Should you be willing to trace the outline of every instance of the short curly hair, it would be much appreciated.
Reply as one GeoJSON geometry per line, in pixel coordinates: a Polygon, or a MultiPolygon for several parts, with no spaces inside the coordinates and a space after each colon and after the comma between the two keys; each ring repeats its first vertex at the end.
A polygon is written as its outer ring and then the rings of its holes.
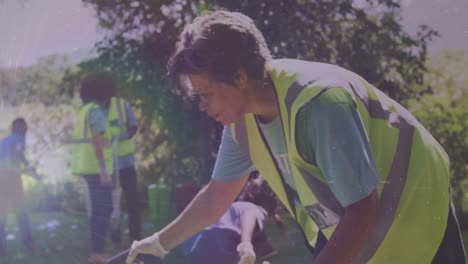
{"type": "Polygon", "coordinates": [[[11,133],[19,135],[25,135],[28,129],[27,123],[26,122],[24,118],[18,117],[20,118],[16,118],[12,123],[11,128],[11,133]]]}
{"type": "Polygon", "coordinates": [[[231,12],[224,10],[216,10],[205,15],[197,17],[191,24],[186,25],[180,35],[174,52],[169,60],[167,67],[169,79],[175,84],[175,90],[178,94],[185,93],[185,87],[181,86],[179,82],[179,76],[182,74],[207,74],[215,80],[232,84],[238,77],[239,69],[244,69],[249,77],[255,80],[262,81],[266,78],[266,63],[273,59],[262,34],[256,26],[253,20],[243,14],[236,12],[231,12]]]}
{"type": "Polygon", "coordinates": [[[109,72],[105,71],[98,71],[96,72],[91,72],[85,75],[81,82],[80,95],[83,103],[94,102],[102,104],[103,103],[107,103],[111,97],[115,95],[117,87],[117,82],[113,74],[109,72]]]}

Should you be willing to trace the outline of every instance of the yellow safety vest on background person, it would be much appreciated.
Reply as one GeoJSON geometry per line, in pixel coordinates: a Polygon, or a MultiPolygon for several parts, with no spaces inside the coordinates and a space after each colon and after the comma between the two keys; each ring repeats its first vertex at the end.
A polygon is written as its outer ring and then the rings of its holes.
{"type": "MultiPolygon", "coordinates": [[[[92,143],[92,138],[93,136],[90,124],[89,117],[92,110],[99,108],[99,106],[95,103],[91,102],[82,106],[79,112],[77,121],[73,132],[72,141],[72,159],[71,161],[72,173],[77,175],[92,174],[100,174],[100,169],[99,162],[95,153],[94,147],[92,143]]],[[[113,163],[112,146],[104,144],[103,148],[103,152],[107,171],[109,175],[113,175],[113,163]]],[[[109,126],[109,122],[106,122],[106,127],[104,135],[105,139],[110,142],[112,135],[112,131],[109,126]]]]}
{"type": "Polygon", "coordinates": [[[119,136],[118,137],[119,141],[118,148],[118,156],[120,157],[128,155],[134,153],[135,149],[134,143],[128,134],[127,125],[127,118],[125,108],[125,100],[117,97],[112,97],[109,108],[108,119],[111,126],[118,128],[119,132],[119,136]]]}
{"type": "MultiPolygon", "coordinates": [[[[297,150],[295,134],[297,112],[307,103],[311,101],[322,93],[331,89],[345,89],[353,99],[364,125],[380,180],[378,188],[379,202],[377,222],[356,263],[409,263],[431,263],[441,243],[446,229],[450,198],[449,183],[450,174],[448,156],[439,144],[406,109],[354,73],[333,65],[293,60],[273,60],[269,66],[269,71],[275,87],[289,158],[298,195],[304,208],[308,212],[320,203],[338,215],[342,214],[343,210],[330,189],[317,165],[304,160],[297,150]]],[[[265,178],[283,203],[302,227],[309,216],[316,221],[312,231],[326,223],[326,216],[295,214],[292,210],[279,168],[273,158],[256,120],[252,114],[248,114],[230,126],[233,137],[248,154],[255,166],[265,178]]],[[[304,231],[308,237],[314,237],[309,231],[304,231]]]]}

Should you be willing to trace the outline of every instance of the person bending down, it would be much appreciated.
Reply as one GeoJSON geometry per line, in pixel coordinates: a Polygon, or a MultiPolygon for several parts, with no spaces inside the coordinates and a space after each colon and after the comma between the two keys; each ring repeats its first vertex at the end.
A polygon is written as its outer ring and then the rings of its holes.
{"type": "Polygon", "coordinates": [[[216,222],[190,238],[183,243],[183,252],[186,258],[186,264],[218,263],[233,264],[239,263],[246,264],[254,263],[256,258],[261,259],[266,259],[276,254],[276,250],[269,242],[267,235],[264,230],[265,223],[270,216],[274,218],[281,231],[286,235],[284,225],[280,218],[276,213],[277,201],[274,194],[262,176],[256,172],[252,172],[244,189],[236,200],[223,215],[220,219],[216,222]]]}
{"type": "Polygon", "coordinates": [[[210,182],[199,193],[179,217],[147,239],[134,243],[130,257],[146,250],[149,241],[154,255],[161,255],[166,250],[170,250],[197,232],[216,221],[229,207],[247,181],[249,168],[254,167],[263,175],[276,195],[297,222],[311,247],[317,247],[320,231],[324,233],[328,241],[314,259],[314,263],[467,263],[458,223],[451,200],[449,157],[437,141],[408,110],[357,74],[336,65],[292,59],[274,59],[262,34],[252,19],[240,13],[218,10],[200,16],[184,27],[168,64],[168,74],[179,94],[198,99],[199,109],[224,126],[223,136],[210,182]],[[230,165],[237,170],[224,170],[230,165]]]}
{"type": "MultiPolygon", "coordinates": [[[[277,204],[277,199],[273,192],[264,179],[256,170],[250,174],[248,182],[236,200],[216,222],[183,242],[182,247],[183,254],[185,258],[184,264],[220,263],[227,264],[254,264],[256,259],[265,260],[277,254],[277,250],[272,246],[268,237],[264,229],[265,224],[267,220],[273,218],[284,238],[289,240],[289,235],[281,218],[276,212],[277,204]]],[[[148,254],[153,254],[152,243],[152,239],[146,239],[147,247],[145,252],[141,252],[146,259],[143,262],[147,264],[152,264],[161,263],[161,260],[148,254]]],[[[177,264],[170,259],[164,263],[177,264]]],[[[190,200],[182,206],[183,208],[190,204],[190,200]]],[[[136,258],[138,254],[128,257],[131,258],[136,258]]]]}

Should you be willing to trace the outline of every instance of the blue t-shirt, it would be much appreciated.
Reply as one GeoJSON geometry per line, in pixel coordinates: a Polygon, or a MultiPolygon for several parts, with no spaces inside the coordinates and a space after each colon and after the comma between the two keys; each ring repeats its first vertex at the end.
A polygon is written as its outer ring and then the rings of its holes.
{"type": "MultiPolygon", "coordinates": [[[[138,122],[136,117],[129,103],[125,102],[125,111],[127,123],[128,128],[129,127],[136,127],[138,126],[138,122]]],[[[135,158],[133,153],[127,155],[118,157],[118,163],[119,169],[122,169],[134,166],[135,162],[135,158]]],[[[129,134],[127,138],[130,138],[129,134]]]]}
{"type": "MultiPolygon", "coordinates": [[[[107,117],[108,113],[108,109],[102,108],[95,108],[90,113],[90,124],[93,134],[102,133],[105,131],[106,127],[107,117]]],[[[135,162],[134,154],[127,155],[118,157],[118,163],[119,169],[121,169],[133,166],[135,162]]],[[[135,126],[139,125],[129,103],[125,101],[125,111],[127,119],[127,123],[129,127],[135,126]]]]}
{"type": "Polygon", "coordinates": [[[266,221],[267,215],[266,211],[262,208],[252,203],[248,202],[240,201],[235,201],[229,208],[218,221],[206,228],[207,230],[215,228],[219,228],[230,229],[236,232],[240,235],[241,233],[241,216],[247,211],[255,212],[254,213],[256,217],[258,226],[259,226],[260,230],[263,229],[264,222],[266,221]]]}
{"type": "Polygon", "coordinates": [[[107,111],[101,108],[96,108],[92,110],[91,110],[89,119],[90,123],[91,130],[94,135],[105,132],[106,126],[107,111]]]}
{"type": "MultiPolygon", "coordinates": [[[[233,203],[218,221],[183,242],[183,250],[185,255],[193,253],[200,255],[213,255],[213,245],[217,243],[216,247],[223,249],[232,249],[235,253],[235,248],[239,242],[241,234],[241,216],[248,211],[251,213],[255,214],[259,230],[263,230],[264,224],[267,218],[267,212],[262,208],[250,202],[238,201],[233,203]],[[226,237],[226,232],[223,231],[227,231],[228,235],[226,237]],[[203,251],[208,250],[208,253],[203,251]]],[[[222,251],[217,253],[222,254],[222,251]]]]}
{"type": "Polygon", "coordinates": [[[26,137],[13,133],[8,136],[2,139],[0,143],[0,169],[18,169],[19,166],[22,160],[22,156],[24,152],[25,146],[25,138],[26,137]]]}
{"type": "MultiPolygon", "coordinates": [[[[362,121],[351,97],[344,89],[338,87],[330,89],[306,104],[298,114],[296,122],[297,130],[298,150],[306,160],[314,161],[322,171],[334,195],[343,207],[350,205],[364,198],[378,186],[379,179],[362,121]]],[[[212,178],[218,181],[230,181],[246,175],[253,169],[253,165],[248,156],[232,138],[229,127],[225,127],[212,178]]],[[[279,117],[270,123],[259,125],[281,170],[286,182],[292,188],[296,190],[291,170],[281,122],[279,117]]]]}

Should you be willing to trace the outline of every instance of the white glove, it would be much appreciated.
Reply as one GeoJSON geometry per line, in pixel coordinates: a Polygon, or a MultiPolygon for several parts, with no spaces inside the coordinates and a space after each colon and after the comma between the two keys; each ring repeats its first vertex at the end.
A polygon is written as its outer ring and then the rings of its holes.
{"type": "Polygon", "coordinates": [[[144,239],[139,241],[134,241],[131,246],[130,251],[126,260],[126,264],[132,264],[138,255],[139,254],[148,254],[160,257],[164,257],[168,252],[161,244],[159,239],[159,235],[160,234],[156,233],[144,239]]]}
{"type": "Polygon", "coordinates": [[[254,264],[256,259],[256,255],[253,248],[251,242],[241,242],[237,247],[237,252],[239,253],[240,259],[238,263],[239,264],[254,264]]]}

